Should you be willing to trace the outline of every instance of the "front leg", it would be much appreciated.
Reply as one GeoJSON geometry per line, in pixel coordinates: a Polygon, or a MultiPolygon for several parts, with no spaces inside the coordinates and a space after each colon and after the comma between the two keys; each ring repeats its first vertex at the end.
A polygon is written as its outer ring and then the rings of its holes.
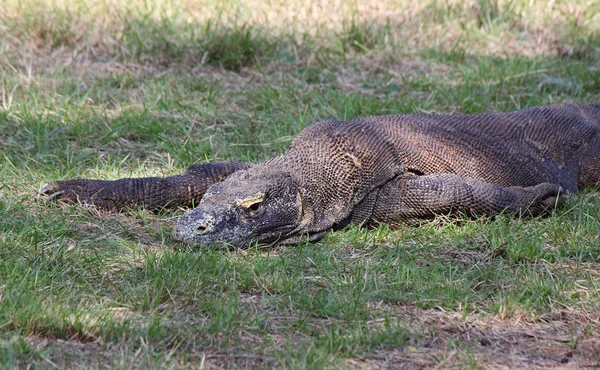
{"type": "Polygon", "coordinates": [[[399,177],[384,186],[380,191],[371,219],[376,222],[385,223],[406,223],[410,224],[432,219],[437,215],[464,213],[471,216],[494,216],[503,212],[516,213],[527,216],[536,216],[547,212],[566,199],[561,187],[555,184],[543,183],[530,187],[503,187],[454,174],[431,174],[431,175],[399,177]]]}
{"type": "Polygon", "coordinates": [[[196,206],[206,191],[211,185],[224,179],[233,172],[250,167],[250,163],[238,162],[223,162],[217,163],[198,164],[190,166],[184,174],[162,178],[157,177],[135,178],[125,178],[117,180],[76,179],[56,181],[44,187],[41,192],[48,196],[48,200],[56,200],[86,204],[90,204],[102,209],[113,211],[135,206],[140,206],[150,210],[157,210],[163,208],[190,207],[196,206]]]}

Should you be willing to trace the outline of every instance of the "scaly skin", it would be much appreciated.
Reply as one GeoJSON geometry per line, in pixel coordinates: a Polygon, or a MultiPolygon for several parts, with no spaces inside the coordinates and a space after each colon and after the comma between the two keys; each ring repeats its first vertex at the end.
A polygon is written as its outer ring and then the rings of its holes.
{"type": "Polygon", "coordinates": [[[127,178],[116,180],[74,179],[53,182],[44,187],[41,192],[47,195],[49,199],[93,205],[105,210],[116,211],[136,206],[140,206],[152,210],[159,210],[164,208],[193,207],[199,203],[207,189],[215,183],[223,180],[235,171],[248,168],[251,163],[237,162],[216,162],[218,163],[197,164],[190,166],[183,174],[164,178],[153,177],[141,178],[127,178]]]}
{"type": "Polygon", "coordinates": [[[566,104],[525,109],[517,112],[480,115],[403,115],[370,117],[347,121],[326,120],[317,122],[300,132],[284,154],[262,163],[217,164],[215,168],[168,178],[124,179],[108,183],[100,180],[71,180],[50,184],[46,194],[58,193],[61,199],[81,201],[112,209],[139,204],[151,208],[194,205],[201,198],[197,208],[178,218],[173,235],[175,239],[201,245],[226,244],[245,247],[250,242],[269,243],[294,243],[301,239],[316,240],[329,231],[353,224],[389,223],[393,225],[417,223],[439,215],[460,212],[475,216],[494,216],[502,212],[534,216],[544,214],[564,200],[565,195],[586,187],[598,187],[600,183],[600,105],[585,106],[566,104]]]}

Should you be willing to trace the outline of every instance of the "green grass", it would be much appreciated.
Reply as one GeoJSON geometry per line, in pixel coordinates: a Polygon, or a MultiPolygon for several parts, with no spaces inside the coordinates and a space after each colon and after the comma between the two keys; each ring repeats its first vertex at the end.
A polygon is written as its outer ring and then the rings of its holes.
{"type": "Polygon", "coordinates": [[[179,212],[154,214],[139,209],[116,215],[76,206],[48,204],[37,193],[43,185],[57,179],[80,177],[114,179],[127,176],[166,176],[179,173],[192,163],[227,159],[260,161],[281,153],[302,128],[319,119],[431,111],[473,113],[510,110],[559,102],[600,103],[600,2],[556,1],[552,7],[528,1],[398,2],[381,7],[349,2],[333,13],[325,2],[313,2],[313,8],[285,3],[241,2],[132,1],[127,4],[82,0],[54,3],[50,0],[6,1],[0,4],[0,367],[5,368],[196,368],[200,367],[299,368],[439,367],[473,368],[526,366],[544,368],[568,364],[597,367],[600,302],[600,198],[594,190],[579,194],[549,218],[520,220],[505,215],[494,220],[440,219],[420,227],[391,230],[385,226],[372,230],[353,228],[330,234],[317,243],[233,251],[198,250],[174,243],[168,235],[179,212]]]}

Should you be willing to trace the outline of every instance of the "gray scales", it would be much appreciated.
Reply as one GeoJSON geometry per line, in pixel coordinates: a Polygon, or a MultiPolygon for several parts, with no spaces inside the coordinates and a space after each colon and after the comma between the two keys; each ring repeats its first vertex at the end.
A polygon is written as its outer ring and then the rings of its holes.
{"type": "Polygon", "coordinates": [[[506,212],[529,216],[543,215],[580,189],[600,186],[600,105],[565,104],[529,108],[514,112],[477,115],[432,114],[416,115],[395,115],[361,118],[348,121],[328,120],[319,121],[302,130],[283,154],[261,163],[228,162],[191,165],[182,175],[163,178],[127,178],[113,181],[76,179],[52,182],[41,191],[51,199],[79,202],[110,210],[141,206],[151,209],[197,206],[177,219],[173,235],[174,239],[203,246],[216,245],[245,246],[253,242],[266,244],[295,243],[301,240],[317,240],[330,230],[340,229],[348,225],[413,224],[442,215],[462,213],[472,216],[493,216],[506,212]]]}

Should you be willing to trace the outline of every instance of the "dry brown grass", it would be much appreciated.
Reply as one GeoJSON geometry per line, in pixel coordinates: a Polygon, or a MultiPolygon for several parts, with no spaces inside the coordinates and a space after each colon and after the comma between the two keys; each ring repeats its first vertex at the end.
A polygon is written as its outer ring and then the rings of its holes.
{"type": "MultiPolygon", "coordinates": [[[[405,55],[433,48],[450,51],[458,48],[471,54],[501,56],[580,55],[586,53],[585,40],[600,31],[600,3],[596,1],[553,1],[455,0],[445,1],[431,0],[419,2],[405,0],[387,1],[311,1],[303,2],[250,0],[241,2],[198,1],[184,0],[175,1],[159,0],[151,2],[136,0],[125,2],[113,0],[28,0],[24,1],[6,0],[0,6],[0,64],[6,72],[12,70],[26,76],[33,71],[67,68],[74,72],[122,69],[122,60],[130,60],[136,53],[128,37],[144,27],[160,32],[167,29],[170,33],[159,36],[176,45],[184,43],[200,31],[207,22],[216,22],[224,28],[252,25],[264,30],[269,36],[294,35],[296,40],[290,47],[292,54],[297,47],[313,49],[305,58],[318,60],[320,51],[334,47],[340,41],[335,38],[356,26],[366,33],[384,31],[388,46],[369,54],[369,61],[385,59],[399,50],[405,55]],[[118,65],[111,58],[120,58],[118,65]]],[[[151,42],[151,37],[146,37],[140,44],[151,42]]]]}
{"type": "Polygon", "coordinates": [[[365,357],[347,359],[346,363],[350,368],[387,369],[460,368],[473,367],[477,368],[483,364],[485,369],[508,369],[583,368],[597,368],[600,364],[600,341],[592,331],[587,331],[586,327],[597,327],[600,323],[600,311],[572,310],[573,309],[557,311],[552,318],[542,317],[533,318],[527,315],[513,315],[509,318],[483,316],[471,313],[464,317],[461,312],[445,312],[441,310],[418,310],[403,306],[401,314],[409,324],[413,332],[423,333],[423,337],[403,349],[386,351],[381,350],[365,357]]]}
{"type": "MultiPolygon", "coordinates": [[[[437,369],[479,367],[483,364],[486,369],[598,368],[600,364],[600,340],[593,332],[600,324],[600,310],[566,309],[558,310],[550,316],[535,317],[517,313],[508,318],[500,316],[491,317],[474,313],[450,312],[442,310],[424,310],[413,307],[382,304],[376,304],[371,309],[389,313],[399,318],[400,324],[412,333],[421,333],[418,337],[410,338],[408,344],[399,348],[375,350],[358,357],[350,357],[343,362],[346,367],[359,369],[416,369],[433,368],[437,369]]],[[[40,349],[51,347],[53,351],[52,358],[42,358],[42,362],[57,368],[74,364],[93,366],[109,363],[122,356],[125,364],[131,361],[142,361],[127,344],[111,345],[105,348],[97,343],[74,340],[69,341],[33,335],[26,339],[40,349]]],[[[278,367],[275,357],[250,351],[228,351],[226,347],[220,350],[210,347],[203,336],[186,340],[198,344],[187,350],[189,358],[209,369],[218,369],[236,367],[251,368],[278,367]]],[[[272,348],[283,348],[290,339],[283,334],[277,334],[278,328],[288,330],[286,321],[296,319],[293,315],[287,317],[280,314],[268,317],[267,324],[273,331],[268,340],[272,348]]],[[[200,327],[210,324],[210,318],[182,311],[172,311],[168,309],[164,315],[176,318],[178,325],[200,327]]],[[[240,331],[236,337],[247,349],[264,347],[265,338],[248,331],[240,331]]],[[[239,300],[247,307],[261,311],[261,296],[257,294],[244,294],[239,300]]],[[[320,331],[331,326],[327,319],[313,321],[304,323],[320,331]]],[[[123,309],[115,311],[115,315],[126,315],[120,319],[141,319],[123,309]]],[[[376,330],[383,324],[380,320],[367,323],[369,330],[376,330]]],[[[300,342],[307,339],[302,332],[291,336],[300,342]]]]}

